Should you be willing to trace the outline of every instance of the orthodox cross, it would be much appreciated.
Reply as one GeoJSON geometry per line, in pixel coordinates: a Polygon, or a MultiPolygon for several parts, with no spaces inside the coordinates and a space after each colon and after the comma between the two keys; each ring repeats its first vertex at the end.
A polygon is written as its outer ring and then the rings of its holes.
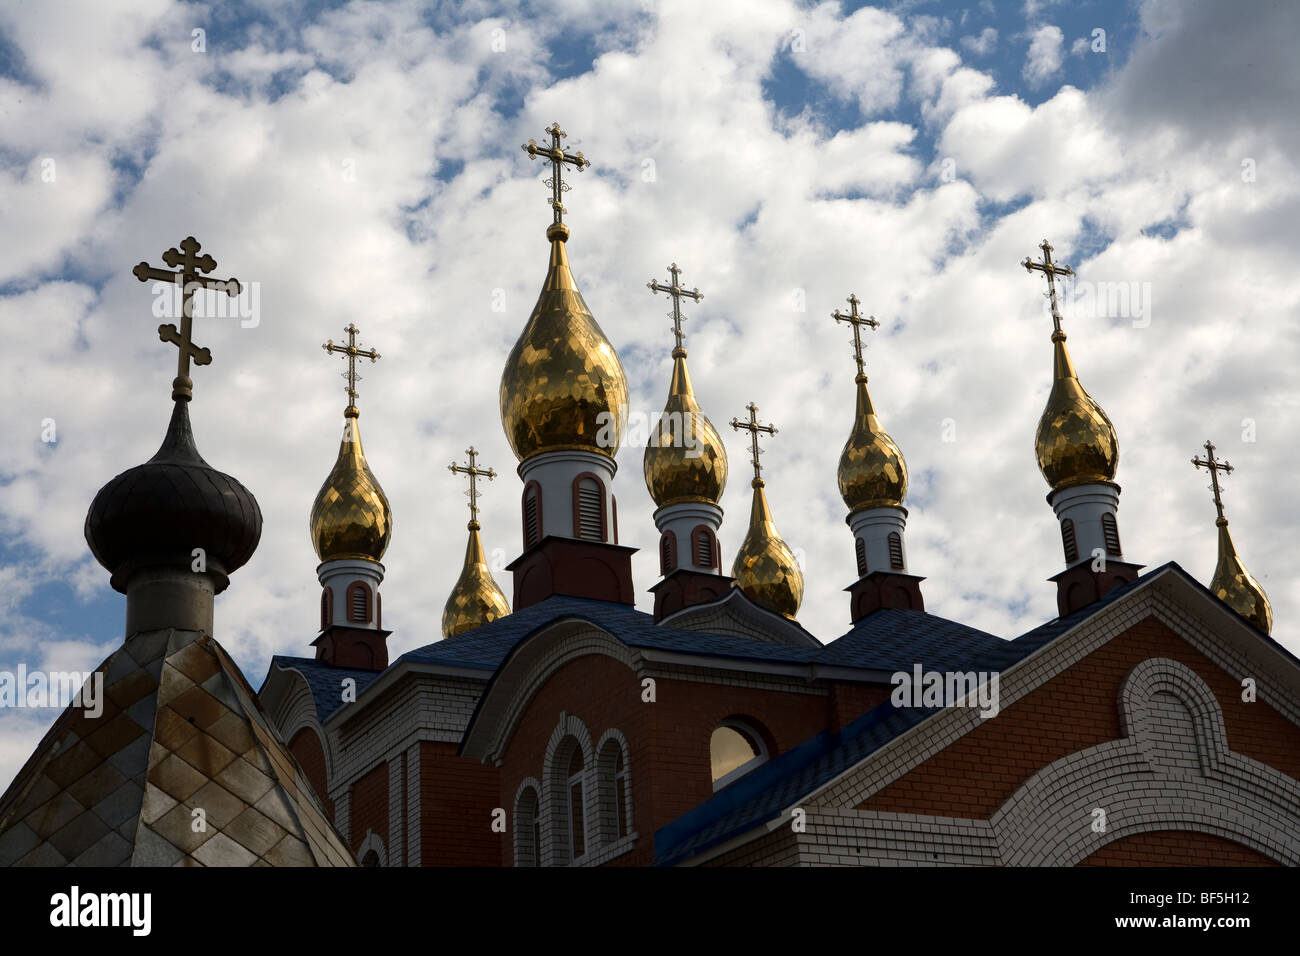
{"type": "Polygon", "coordinates": [[[683,296],[698,302],[702,300],[702,293],[696,288],[688,291],[679,285],[680,271],[675,262],[668,267],[671,277],[670,284],[662,285],[652,279],[646,286],[655,294],[662,292],[669,294],[673,301],[673,310],[671,315],[676,343],[673,355],[677,357],[679,352],[683,358],[686,354],[683,345],[683,335],[681,324],[686,317],[681,312],[680,301],[683,296]]]}
{"type": "Polygon", "coordinates": [[[1058,308],[1055,281],[1056,276],[1074,276],[1073,270],[1068,266],[1059,266],[1052,262],[1051,256],[1052,246],[1045,238],[1039,247],[1043,252],[1043,262],[1036,262],[1027,257],[1021,263],[1029,272],[1038,271],[1042,272],[1046,277],[1048,285],[1048,294],[1054,326],[1054,334],[1062,332],[1061,323],[1061,317],[1058,308]]]}
{"type": "Polygon", "coordinates": [[[760,425],[757,421],[757,406],[751,402],[746,407],[749,413],[749,422],[743,422],[735,418],[730,423],[732,427],[738,431],[743,430],[749,431],[751,435],[752,451],[752,462],[755,474],[754,482],[761,482],[761,466],[759,460],[761,452],[759,445],[759,432],[776,435],[778,429],[772,425],[760,425]]]}
{"type": "Polygon", "coordinates": [[[562,225],[562,214],[567,211],[561,201],[562,193],[569,191],[570,185],[562,180],[562,170],[566,164],[574,166],[579,173],[591,164],[580,151],[573,155],[562,148],[561,141],[568,136],[555,122],[545,130],[551,137],[551,147],[540,146],[532,139],[521,147],[535,160],[539,155],[553,164],[553,173],[551,177],[543,182],[552,189],[553,225],[562,225]]]}
{"type": "Polygon", "coordinates": [[[874,316],[862,317],[858,311],[859,299],[852,293],[847,300],[850,305],[850,313],[846,315],[838,310],[834,311],[832,315],[836,322],[848,322],[853,329],[854,349],[859,376],[865,376],[863,354],[864,345],[861,338],[861,331],[863,327],[868,327],[874,330],[879,327],[879,323],[874,316]]]}
{"type": "Polygon", "coordinates": [[[1225,520],[1221,497],[1221,490],[1218,479],[1219,470],[1229,475],[1234,469],[1226,460],[1217,460],[1214,455],[1215,447],[1208,439],[1204,446],[1207,454],[1205,459],[1193,458],[1192,462],[1198,469],[1204,467],[1209,470],[1212,482],[1211,487],[1219,521],[1225,520]]]}
{"type": "Polygon", "coordinates": [[[192,235],[179,242],[179,249],[172,247],[162,254],[163,261],[178,271],[170,271],[153,267],[143,260],[131,271],[142,283],[151,280],[180,284],[182,288],[182,310],[180,331],[174,324],[161,324],[158,329],[160,341],[174,343],[179,349],[177,375],[173,383],[173,400],[189,401],[192,397],[192,381],[189,376],[191,357],[196,365],[209,365],[212,360],[210,349],[196,346],[192,339],[193,295],[197,291],[208,289],[225,292],[232,297],[238,296],[242,288],[236,278],[220,280],[205,276],[216,268],[217,262],[208,254],[198,255],[201,245],[192,235]]]}
{"type": "Polygon", "coordinates": [[[355,386],[360,377],[356,372],[356,358],[368,358],[373,363],[382,356],[375,350],[360,350],[355,339],[359,331],[352,322],[344,330],[349,336],[348,345],[335,345],[331,338],[321,347],[328,353],[339,353],[345,355],[348,363],[348,370],[343,376],[348,381],[347,389],[349,403],[345,413],[348,417],[358,417],[359,413],[356,404],[358,395],[355,386]]]}
{"type": "Polygon", "coordinates": [[[492,480],[496,477],[496,472],[491,468],[483,469],[476,466],[477,450],[472,446],[466,451],[469,461],[468,466],[459,466],[453,462],[448,469],[454,474],[466,474],[469,478],[469,489],[467,493],[470,500],[471,519],[469,526],[471,530],[477,530],[479,526],[477,518],[478,513],[477,500],[480,494],[477,488],[477,478],[482,477],[492,480]]]}

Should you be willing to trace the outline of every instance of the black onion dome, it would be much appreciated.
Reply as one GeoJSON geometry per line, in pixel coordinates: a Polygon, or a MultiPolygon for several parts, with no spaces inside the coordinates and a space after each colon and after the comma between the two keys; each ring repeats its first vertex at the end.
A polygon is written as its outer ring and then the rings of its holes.
{"type": "Polygon", "coordinates": [[[195,548],[203,548],[208,571],[216,574],[218,594],[228,583],[226,576],[246,564],[260,541],[262,514],[255,498],[239,481],[209,466],[200,456],[195,445],[186,402],[177,401],[161,448],[148,462],[125,471],[107,483],[96,495],[85,521],[85,537],[95,558],[112,573],[111,585],[125,594],[127,581],[136,570],[147,567],[192,568],[195,548]]]}

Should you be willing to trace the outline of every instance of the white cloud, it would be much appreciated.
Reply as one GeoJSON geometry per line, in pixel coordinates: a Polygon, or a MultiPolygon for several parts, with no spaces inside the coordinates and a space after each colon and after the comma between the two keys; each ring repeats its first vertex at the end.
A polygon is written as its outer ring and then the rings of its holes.
{"type": "Polygon", "coordinates": [[[985,56],[996,48],[998,37],[998,31],[992,27],[986,27],[977,35],[962,36],[960,43],[963,48],[978,56],[985,56]]]}
{"type": "MultiPolygon", "coordinates": [[[[396,514],[384,601],[393,655],[432,641],[464,548],[465,496],[445,468],[472,441],[502,476],[483,490],[485,545],[508,562],[519,552],[518,484],[498,417],[497,380],[545,275],[546,191],[518,145],[558,119],[594,163],[569,194],[570,254],[586,299],[625,360],[636,410],[659,411],[668,387],[671,335],[644,282],[674,259],[706,294],[687,325],[692,373],[703,407],[717,425],[754,400],[781,429],[764,459],[777,526],[806,555],[803,623],[825,640],[846,629],[854,557],[834,472],[851,421],[853,363],[844,332],[828,316],[853,291],[882,322],[867,356],[873,399],[913,472],[907,547],[931,612],[1011,636],[1054,616],[1060,539],[1031,450],[1051,371],[1041,285],[1017,265],[1047,235],[1086,281],[1150,281],[1152,324],[1076,316],[1066,326],[1080,375],[1120,430],[1121,531],[1127,556],[1152,566],[1174,558],[1204,581],[1214,568],[1213,506],[1187,459],[1211,436],[1238,469],[1228,480],[1227,509],[1240,552],[1273,597],[1278,639],[1295,650],[1300,591],[1291,544],[1300,528],[1283,476],[1300,472],[1300,391],[1280,360],[1300,349],[1297,133],[1286,117],[1300,69],[1280,54],[1267,17],[1217,19],[1213,3],[1142,9],[1148,32],[1103,88],[1052,90],[1034,107],[961,63],[962,45],[915,34],[905,14],[768,2],[661,6],[657,14],[573,3],[550,26],[494,5],[466,22],[429,23],[416,4],[351,4],[319,16],[306,31],[278,21],[242,44],[210,33],[206,58],[189,52],[190,13],[166,4],[124,18],[93,2],[95,88],[62,50],[69,16],[35,7],[9,30],[38,82],[3,91],[14,110],[0,129],[2,198],[24,225],[5,234],[0,322],[11,359],[0,461],[0,531],[14,551],[36,555],[0,582],[22,595],[53,579],[105,593],[107,576],[86,554],[81,525],[94,492],[113,475],[150,457],[162,436],[175,354],[157,340],[148,291],[128,271],[192,232],[219,261],[218,273],[261,283],[261,325],[199,319],[195,336],[216,358],[195,373],[194,423],[200,451],[255,492],[267,518],[260,549],[217,602],[218,636],[258,685],[269,653],[310,654],[319,600],[306,517],[342,434],[341,362],[319,348],[352,320],[386,358],[361,370],[364,446],[396,514]],[[861,127],[835,130],[819,101],[781,114],[763,94],[780,55],[864,112],[861,127]],[[576,78],[551,79],[554,30],[578,30],[592,10],[603,17],[595,64],[576,78]],[[1226,50],[1273,50],[1248,87],[1202,57],[1179,65],[1210,25],[1226,50]],[[43,155],[60,159],[56,189],[31,179],[43,155]],[[59,423],[56,448],[37,440],[47,416],[59,423]],[[792,29],[805,29],[806,53],[787,52],[792,29]],[[1257,181],[1242,181],[1241,157],[1257,161],[1257,181]],[[492,51],[495,28],[506,29],[508,55],[492,51]],[[1242,420],[1256,421],[1257,442],[1242,441],[1242,420]],[[942,440],[943,420],[956,422],[956,442],[942,440]],[[932,172],[951,157],[955,182],[932,172]]],[[[637,449],[622,450],[617,485],[621,542],[632,545],[638,589],[657,579],[656,536],[637,449]]],[[[115,646],[121,619],[85,636],[43,621],[0,632],[0,655],[39,661],[42,642],[101,657],[115,646]]],[[[733,467],[721,537],[726,564],[742,538],[748,505],[744,444],[727,434],[733,467]]],[[[0,780],[12,775],[40,732],[7,715],[0,730],[0,780]]]]}
{"type": "Polygon", "coordinates": [[[1030,42],[1025,63],[1021,74],[1031,87],[1039,87],[1060,69],[1063,57],[1062,52],[1063,34],[1060,28],[1054,25],[1048,24],[1037,27],[1030,35],[1030,42]]]}

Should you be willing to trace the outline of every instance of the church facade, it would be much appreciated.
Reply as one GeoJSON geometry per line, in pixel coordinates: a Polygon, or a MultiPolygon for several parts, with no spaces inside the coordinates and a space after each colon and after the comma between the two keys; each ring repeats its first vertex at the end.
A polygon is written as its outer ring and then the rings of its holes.
{"type": "MultiPolygon", "coordinates": [[[[1051,246],[1021,264],[1049,283],[1053,386],[1036,435],[1036,454],[1058,524],[1063,560],[1054,570],[1059,616],[1010,639],[930,614],[906,548],[908,467],[869,394],[862,335],[878,325],[853,295],[833,319],[851,331],[855,348],[854,412],[836,476],[845,511],[847,632],[818,638],[798,624],[804,577],[767,501],[760,444],[779,435],[753,402],[729,426],[748,437],[752,500],[747,528],[733,559],[723,563],[720,501],[731,471],[725,445],[694,395],[682,330],[682,300],[701,301],[675,264],[648,288],[671,299],[675,338],[665,411],[644,452],[641,475],[654,499],[660,569],[652,614],[636,610],[630,548],[620,543],[615,478],[629,392],[622,363],[576,286],[568,259],[563,178],[590,165],[556,125],[524,151],[553,165],[548,267],[536,305],[505,362],[499,392],[502,425],[520,463],[520,546],[508,599],[485,561],[477,483],[499,477],[472,449],[451,471],[469,482],[470,515],[463,568],[445,607],[441,638],[390,660],[381,596],[393,510],[362,448],[355,362],[380,358],[349,325],[347,343],[323,347],[348,361],[348,398],[338,456],[310,511],[322,597],[312,653],[276,657],[255,693],[212,634],[212,601],[256,549],[262,517],[252,493],[199,457],[189,423],[190,367],[212,359],[193,343],[190,318],[161,336],[180,349],[172,418],[159,454],[104,486],[87,516],[86,540],[128,602],[124,644],[100,668],[110,703],[102,723],[70,705],[0,800],[0,865],[645,866],[810,865],[1300,865],[1300,662],[1271,637],[1272,608],[1230,538],[1218,477],[1233,467],[1204,447],[1217,515],[1219,564],[1208,588],[1171,562],[1146,571],[1121,550],[1117,438],[1108,416],[1082,385],[1064,342],[1051,246]]],[[[163,257],[178,273],[138,265],[138,278],[231,291],[206,277],[216,265],[190,238],[163,257]]]]}
{"type": "Polygon", "coordinates": [[[1223,515],[1217,475],[1229,467],[1205,447],[1219,515],[1220,567],[1208,589],[1172,562],[1144,573],[1122,553],[1118,524],[1118,441],[1107,415],[1081,384],[1067,351],[1054,291],[1061,267],[1044,241],[1042,260],[1022,263],[1048,280],[1053,316],[1053,388],[1035,440],[1065,559],[1055,577],[1060,617],[1010,641],[928,613],[905,550],[907,463],[881,424],[868,390],[861,335],[876,325],[855,299],[832,317],[852,330],[856,352],[855,412],[838,471],[857,567],[845,575],[852,628],[825,643],[797,624],[804,580],[767,503],[758,443],[777,434],[753,405],[730,425],[750,438],[753,500],[745,538],[724,572],[719,501],[730,471],[725,446],[694,396],[681,329],[683,300],[703,297],[682,285],[677,264],[650,291],[671,297],[676,339],[665,413],[644,454],[642,473],[656,505],[660,566],[653,614],[635,610],[629,548],[619,545],[614,456],[627,387],[621,362],[579,292],[568,264],[561,177],[588,164],[550,127],[550,144],[523,148],[554,165],[549,267],[537,303],[505,364],[500,389],[501,420],[520,464],[522,545],[508,602],[484,561],[475,482],[497,477],[468,451],[471,515],[464,567],[445,609],[442,638],[389,662],[379,592],[392,512],[361,451],[351,402],[339,458],[312,511],[323,597],[315,657],[275,657],[259,700],[324,802],[340,835],[363,866],[1300,864],[1300,662],[1270,637],[1271,611],[1263,591],[1240,563],[1223,515]]]}

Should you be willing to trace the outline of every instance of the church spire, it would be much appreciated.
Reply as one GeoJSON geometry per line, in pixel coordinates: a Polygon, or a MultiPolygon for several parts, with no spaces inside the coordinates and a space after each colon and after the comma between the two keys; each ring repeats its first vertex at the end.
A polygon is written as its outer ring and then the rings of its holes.
{"type": "Polygon", "coordinates": [[[720,505],[729,467],[724,444],[697,402],[686,361],[681,300],[702,301],[703,295],[696,287],[688,290],[680,283],[681,271],[675,262],[668,267],[669,282],[664,285],[653,279],[646,284],[653,294],[666,293],[672,301],[671,317],[674,338],[672,378],[664,411],[646,447],[643,460],[644,479],[657,508],[653,517],[660,534],[659,550],[662,580],[651,589],[655,594],[655,616],[657,620],[688,605],[714,599],[729,588],[731,579],[721,574],[717,533],[724,515],[720,505]]]}
{"type": "Polygon", "coordinates": [[[555,593],[633,603],[630,549],[618,547],[617,511],[611,485],[617,470],[615,459],[627,419],[628,389],[626,375],[617,354],[582,297],[569,264],[566,247],[570,233],[562,218],[567,211],[560,198],[570,188],[563,178],[567,166],[580,172],[591,164],[584,155],[563,149],[564,131],[552,123],[549,147],[531,140],[522,147],[531,158],[550,160],[553,170],[549,180],[553,220],[546,233],[550,243],[550,265],[539,297],[504,366],[499,391],[501,418],[506,435],[520,463],[517,470],[523,481],[523,554],[507,568],[514,573],[514,606],[517,611],[555,593]],[[593,561],[609,573],[589,574],[593,561]]]}
{"type": "Polygon", "coordinates": [[[730,424],[736,431],[747,430],[750,434],[754,478],[751,483],[753,494],[748,532],[736,556],[732,570],[735,586],[760,605],[793,620],[802,601],[804,581],[795,556],[777,531],[764,491],[765,483],[761,476],[759,434],[776,435],[776,426],[758,424],[757,406],[752,402],[747,405],[748,421],[733,418],[730,424]]]}
{"type": "Polygon", "coordinates": [[[493,468],[480,468],[477,463],[477,450],[472,446],[467,450],[468,464],[463,466],[452,462],[448,467],[453,475],[465,474],[469,479],[468,498],[471,518],[467,525],[469,536],[462,571],[446,602],[442,619],[443,637],[451,637],[495,620],[510,613],[509,604],[493,578],[485,556],[480,537],[477,500],[480,494],[477,487],[477,479],[481,477],[491,481],[497,476],[493,468]]]}
{"type": "Polygon", "coordinates": [[[1113,587],[1135,579],[1141,566],[1124,562],[1116,520],[1120,487],[1114,482],[1118,461],[1118,443],[1115,430],[1107,415],[1080,383],[1068,352],[1057,299],[1056,278],[1075,275],[1070,267],[1053,262],[1051,244],[1045,238],[1040,245],[1044,259],[1036,262],[1027,257],[1020,264],[1031,274],[1036,271],[1045,276],[1053,326],[1053,385],[1038,427],[1035,446],[1039,468],[1052,489],[1047,499],[1052,506],[1060,524],[1066,569],[1051,578],[1058,585],[1058,610],[1063,616],[1100,598],[1113,587]]]}
{"type": "Polygon", "coordinates": [[[1218,529],[1218,557],[1216,569],[1210,584],[1210,590],[1243,618],[1267,635],[1271,632],[1272,618],[1271,604],[1265,592],[1240,560],[1228,530],[1228,524],[1222,503],[1219,473],[1229,474],[1234,470],[1232,464],[1215,458],[1215,447],[1208,439],[1204,446],[1207,456],[1203,459],[1194,457],[1191,461],[1195,467],[1208,469],[1211,479],[1211,488],[1217,514],[1216,525],[1218,529]]]}
{"type": "Polygon", "coordinates": [[[856,366],[856,406],[853,427],[841,453],[837,476],[840,493],[849,511],[846,521],[853,530],[858,581],[847,589],[851,595],[851,620],[856,622],[881,607],[924,608],[917,577],[907,573],[904,537],[907,511],[903,506],[908,480],[906,462],[897,445],[881,426],[867,389],[862,329],[878,329],[879,323],[874,316],[863,316],[859,311],[860,300],[853,294],[848,296],[849,312],[834,311],[831,316],[836,322],[849,324],[853,334],[853,349],[856,366]]]}
{"type": "MultiPolygon", "coordinates": [[[[356,865],[305,781],[306,775],[258,705],[246,679],[213,635],[214,595],[228,587],[230,575],[248,561],[258,544],[263,520],[255,498],[239,481],[211,467],[198,453],[187,409],[194,396],[189,364],[209,365],[212,354],[192,341],[193,294],[214,288],[199,276],[217,265],[191,236],[163,255],[175,274],[141,263],[134,272],[141,281],[175,282],[182,287],[182,324],[161,326],[160,338],[180,348],[171,416],[163,443],[152,459],[113,478],[96,495],[85,521],[85,536],[92,553],[112,574],[110,585],[126,594],[125,641],[93,672],[0,797],[0,862],[20,866],[257,866],[356,865]]],[[[232,294],[239,284],[229,279],[217,289],[232,294]]]]}
{"type": "Polygon", "coordinates": [[[381,357],[375,349],[361,349],[357,339],[360,331],[351,323],[346,328],[347,344],[335,345],[331,339],[321,347],[328,354],[338,354],[348,362],[344,377],[349,401],[344,411],[344,429],[336,462],[314,501],[310,522],[312,540],[321,562],[316,572],[322,586],[321,609],[321,634],[316,640],[317,658],[338,666],[380,670],[387,666],[386,631],[382,630],[382,603],[379,590],[386,572],[381,562],[391,539],[392,519],[390,504],[366,460],[360,435],[356,362],[361,357],[373,363],[381,357]]]}

